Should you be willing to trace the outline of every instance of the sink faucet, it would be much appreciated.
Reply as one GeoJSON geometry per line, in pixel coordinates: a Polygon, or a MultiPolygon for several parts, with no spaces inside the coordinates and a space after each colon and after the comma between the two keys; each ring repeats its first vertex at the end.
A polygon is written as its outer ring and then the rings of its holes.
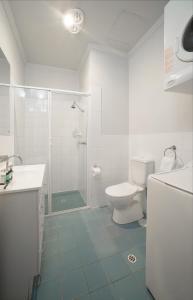
{"type": "Polygon", "coordinates": [[[23,164],[23,159],[20,157],[22,156],[16,155],[7,156],[9,155],[3,155],[1,156],[0,157],[0,162],[6,162],[6,170],[8,170],[9,162],[10,159],[13,158],[18,158],[21,164],[23,164]]]}

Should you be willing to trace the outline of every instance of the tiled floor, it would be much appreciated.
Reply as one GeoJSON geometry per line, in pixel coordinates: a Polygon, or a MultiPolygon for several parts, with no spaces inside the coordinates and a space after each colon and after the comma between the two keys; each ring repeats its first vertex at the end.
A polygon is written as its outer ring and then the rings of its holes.
{"type": "Polygon", "coordinates": [[[152,299],[145,287],[144,275],[145,261],[145,229],[140,227],[136,222],[129,225],[117,225],[111,221],[111,211],[107,208],[100,208],[98,209],[87,209],[76,212],[53,217],[47,217],[45,223],[44,250],[42,261],[42,281],[38,291],[38,300],[139,300],[152,299]],[[129,253],[137,255],[137,262],[134,264],[128,263],[127,258],[129,253]]]}
{"type": "MultiPolygon", "coordinates": [[[[54,212],[63,211],[65,210],[77,208],[85,206],[85,203],[79,191],[70,191],[68,192],[53,193],[52,196],[52,211],[54,212]]],[[[48,200],[46,196],[45,201],[45,213],[47,216],[48,212],[48,200]]]]}

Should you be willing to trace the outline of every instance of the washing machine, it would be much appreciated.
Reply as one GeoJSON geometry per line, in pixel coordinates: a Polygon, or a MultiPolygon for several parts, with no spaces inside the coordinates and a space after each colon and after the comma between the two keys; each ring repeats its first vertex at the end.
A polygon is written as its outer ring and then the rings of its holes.
{"type": "Polygon", "coordinates": [[[181,169],[173,171],[169,173],[155,174],[150,176],[148,182],[147,215],[147,224],[146,257],[146,285],[156,300],[193,300],[193,169],[192,164],[181,169]]]}
{"type": "Polygon", "coordinates": [[[164,15],[164,48],[165,82],[165,89],[171,88],[174,86],[181,85],[182,83],[189,82],[192,86],[193,72],[193,1],[178,1],[170,0],[165,8],[164,15]]]}

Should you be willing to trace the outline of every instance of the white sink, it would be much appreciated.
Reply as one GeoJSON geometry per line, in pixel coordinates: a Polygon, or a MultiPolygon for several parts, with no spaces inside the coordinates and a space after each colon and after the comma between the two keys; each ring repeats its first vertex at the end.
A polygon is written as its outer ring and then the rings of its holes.
{"type": "Polygon", "coordinates": [[[46,166],[45,164],[40,164],[38,165],[26,165],[14,166],[13,169],[13,178],[11,182],[10,182],[5,190],[2,185],[1,187],[0,185],[0,193],[6,193],[23,191],[31,189],[36,189],[41,187],[42,185],[43,180],[46,166]]]}

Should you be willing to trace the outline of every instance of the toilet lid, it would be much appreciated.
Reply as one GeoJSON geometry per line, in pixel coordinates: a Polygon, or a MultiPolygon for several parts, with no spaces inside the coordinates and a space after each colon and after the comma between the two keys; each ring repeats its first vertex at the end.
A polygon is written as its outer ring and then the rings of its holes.
{"type": "Polygon", "coordinates": [[[122,197],[129,196],[136,193],[138,191],[138,187],[127,182],[125,182],[120,184],[108,187],[107,187],[105,191],[107,195],[111,196],[112,197],[122,197]]]}

